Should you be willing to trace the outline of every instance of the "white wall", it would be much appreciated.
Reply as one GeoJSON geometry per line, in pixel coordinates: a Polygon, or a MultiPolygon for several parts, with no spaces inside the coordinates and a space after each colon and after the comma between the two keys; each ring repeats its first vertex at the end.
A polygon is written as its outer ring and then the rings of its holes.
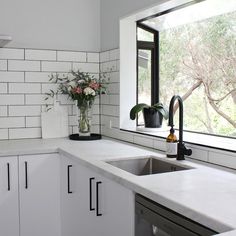
{"type": "Polygon", "coordinates": [[[13,37],[13,41],[7,46],[9,47],[47,49],[53,49],[85,51],[100,51],[100,0],[20,0],[2,0],[0,7],[0,34],[5,34],[13,37]]]}
{"type": "Polygon", "coordinates": [[[133,13],[134,12],[151,6],[160,3],[164,2],[164,0],[101,0],[101,47],[102,51],[120,47],[119,46],[119,22],[120,18],[133,13]]]}
{"type": "MultiPolygon", "coordinates": [[[[18,48],[0,48],[0,139],[12,139],[35,138],[41,138],[41,112],[45,110],[45,104],[52,105],[52,99],[45,100],[47,94],[51,89],[55,91],[58,87],[49,81],[49,76],[55,72],[64,74],[72,69],[87,72],[92,74],[98,78],[99,76],[99,53],[58,50],[37,50],[18,48]]],[[[69,127],[70,133],[78,133],[78,110],[75,106],[73,101],[69,100],[67,96],[59,96],[60,104],[68,111],[69,127]]],[[[93,108],[92,131],[96,133],[100,131],[99,106],[99,98],[95,100],[93,108]]]]}

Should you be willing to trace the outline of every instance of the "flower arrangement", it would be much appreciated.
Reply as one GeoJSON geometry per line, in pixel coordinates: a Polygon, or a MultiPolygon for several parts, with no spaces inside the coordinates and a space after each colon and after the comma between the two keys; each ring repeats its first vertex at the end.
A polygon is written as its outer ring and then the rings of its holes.
{"type": "Polygon", "coordinates": [[[79,71],[72,71],[66,75],[61,76],[61,77],[57,74],[51,75],[50,77],[50,81],[58,84],[58,88],[56,92],[50,89],[50,93],[47,93],[48,96],[53,97],[56,95],[60,94],[64,94],[68,95],[70,99],[77,101],[77,107],[84,106],[86,102],[87,104],[90,108],[93,104],[96,97],[97,96],[101,94],[105,94],[106,92],[106,88],[105,86],[107,82],[105,82],[104,74],[103,77],[100,81],[93,76],[88,73],[82,72],[78,70],[79,71]]]}
{"type": "Polygon", "coordinates": [[[79,135],[85,136],[89,136],[91,127],[89,113],[89,108],[91,108],[95,100],[96,96],[106,93],[106,86],[107,82],[105,80],[105,74],[102,75],[102,79],[98,80],[94,76],[87,73],[82,72],[78,70],[79,71],[72,71],[66,75],[60,76],[56,74],[50,76],[50,81],[59,85],[56,91],[51,90],[47,94],[47,98],[56,96],[59,94],[63,94],[68,95],[71,100],[77,101],[77,105],[80,111],[79,124],[79,135]]]}

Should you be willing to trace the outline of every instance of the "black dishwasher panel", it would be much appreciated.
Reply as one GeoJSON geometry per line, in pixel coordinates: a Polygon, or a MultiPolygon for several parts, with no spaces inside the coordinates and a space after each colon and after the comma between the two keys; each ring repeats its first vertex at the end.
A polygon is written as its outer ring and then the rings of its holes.
{"type": "Polygon", "coordinates": [[[135,236],[198,236],[212,236],[218,233],[193,221],[167,208],[156,203],[149,199],[138,194],[136,194],[135,211],[136,215],[135,230],[135,236]]]}

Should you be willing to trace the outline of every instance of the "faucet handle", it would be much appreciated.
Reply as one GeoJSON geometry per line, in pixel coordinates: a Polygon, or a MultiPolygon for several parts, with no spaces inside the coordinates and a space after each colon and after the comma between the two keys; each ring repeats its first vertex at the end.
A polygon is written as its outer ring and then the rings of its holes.
{"type": "Polygon", "coordinates": [[[183,151],[184,155],[191,156],[192,154],[192,149],[190,149],[186,148],[185,144],[183,142],[183,151]]]}
{"type": "Polygon", "coordinates": [[[184,151],[185,155],[190,156],[192,155],[192,149],[187,149],[187,147],[184,151]]]}

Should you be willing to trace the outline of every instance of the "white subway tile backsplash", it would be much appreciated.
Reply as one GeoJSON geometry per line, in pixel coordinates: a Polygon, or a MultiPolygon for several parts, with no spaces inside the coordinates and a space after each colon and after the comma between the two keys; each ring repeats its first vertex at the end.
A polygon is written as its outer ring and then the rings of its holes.
{"type": "Polygon", "coordinates": [[[120,100],[120,96],[118,95],[110,95],[110,100],[109,101],[111,105],[119,105],[120,101],[119,98],[120,100]]]}
{"type": "Polygon", "coordinates": [[[20,49],[6,48],[0,48],[0,59],[24,59],[24,49],[20,49]]]}
{"type": "Polygon", "coordinates": [[[49,81],[51,74],[52,73],[44,72],[25,72],[25,82],[38,83],[48,83],[51,81],[49,81]]]}
{"type": "Polygon", "coordinates": [[[117,94],[117,96],[120,92],[120,84],[118,83],[112,83],[108,85],[108,94],[117,94]]]}
{"type": "Polygon", "coordinates": [[[41,86],[40,84],[24,83],[9,83],[9,93],[24,94],[28,94],[41,93],[41,86]]]}
{"type": "Polygon", "coordinates": [[[100,126],[98,125],[92,125],[91,129],[91,133],[100,133],[100,126]]]}
{"type": "Polygon", "coordinates": [[[192,156],[191,154],[190,158],[193,158],[198,160],[207,162],[208,160],[208,152],[207,150],[203,150],[199,148],[194,147],[190,145],[185,145],[188,147],[186,148],[191,148],[192,150],[192,156]]]}
{"type": "MultiPolygon", "coordinates": [[[[11,49],[5,48],[0,50],[0,119],[2,117],[0,129],[0,139],[37,138],[41,137],[41,111],[45,110],[47,104],[52,107],[53,101],[52,97],[45,101],[47,91],[58,89],[56,85],[50,81],[50,75],[57,73],[60,75],[65,75],[72,70],[72,64],[75,70],[79,68],[82,72],[87,72],[99,79],[99,58],[100,54],[95,52],[87,52],[63,51],[36,49],[11,49]]],[[[69,116],[71,116],[70,121],[75,130],[78,125],[77,117],[78,111],[74,101],[70,100],[66,94],[58,97],[64,109],[68,111],[69,116]],[[72,116],[74,120],[72,123],[72,116]]],[[[93,108],[93,120],[96,124],[92,126],[94,130],[99,130],[99,118],[100,110],[99,103],[99,98],[96,98],[93,108]]],[[[72,126],[70,126],[72,131],[72,126]]]]}
{"type": "Polygon", "coordinates": [[[7,83],[0,83],[0,93],[7,93],[8,91],[8,87],[7,83]]]}
{"type": "Polygon", "coordinates": [[[106,115],[117,116],[118,118],[119,114],[119,106],[105,105],[103,105],[102,108],[102,114],[106,115]]]}
{"type": "Polygon", "coordinates": [[[24,103],[24,95],[15,95],[11,94],[13,95],[6,94],[4,95],[0,94],[0,105],[23,105],[24,103]]]}
{"type": "Polygon", "coordinates": [[[42,84],[42,92],[43,94],[51,92],[49,91],[52,90],[56,92],[58,88],[58,84],[42,84]]]}
{"type": "Polygon", "coordinates": [[[99,125],[100,121],[100,119],[99,115],[94,115],[96,114],[92,115],[92,125],[99,125]]]}
{"type": "Polygon", "coordinates": [[[223,152],[218,153],[214,151],[210,151],[209,154],[209,162],[212,163],[213,163],[224,166],[236,169],[236,156],[232,154],[233,155],[223,153],[223,152]]]}
{"type": "Polygon", "coordinates": [[[11,127],[9,128],[24,127],[25,125],[25,121],[24,117],[0,117],[0,128],[7,128],[11,127]]]}
{"type": "Polygon", "coordinates": [[[8,111],[7,106],[0,106],[0,116],[7,116],[8,115],[8,111]]]}
{"type": "Polygon", "coordinates": [[[153,148],[154,146],[154,142],[153,138],[145,137],[137,135],[134,135],[134,143],[147,147],[153,148]]]}
{"type": "Polygon", "coordinates": [[[69,121],[69,126],[76,126],[78,123],[78,117],[76,116],[69,116],[68,123],[69,121]]]}
{"type": "Polygon", "coordinates": [[[60,95],[59,98],[60,104],[65,105],[74,105],[75,103],[76,102],[72,100],[67,96],[69,95],[60,95]]]}
{"type": "Polygon", "coordinates": [[[9,71],[3,72],[3,71],[1,72],[0,70],[0,81],[3,82],[24,82],[24,72],[7,72],[9,71]]]}
{"type": "Polygon", "coordinates": [[[46,96],[45,94],[26,94],[25,97],[25,101],[26,105],[40,105],[51,104],[53,103],[51,98],[50,98],[47,100],[45,100],[46,96]]]}
{"type": "Polygon", "coordinates": [[[166,151],[166,143],[164,139],[162,140],[158,139],[154,139],[154,149],[161,150],[162,151],[166,151]]]}
{"type": "Polygon", "coordinates": [[[8,129],[0,129],[0,140],[3,140],[8,139],[8,129]]]}
{"type": "Polygon", "coordinates": [[[120,61],[118,61],[120,60],[116,61],[116,67],[117,71],[120,71],[120,61]]]}
{"type": "Polygon", "coordinates": [[[16,60],[9,60],[8,63],[8,70],[11,71],[40,71],[40,61],[32,61],[16,60]]]}
{"type": "Polygon", "coordinates": [[[59,61],[63,61],[80,62],[86,62],[86,53],[84,52],[78,52],[62,51],[58,51],[57,54],[57,60],[59,61]]]}
{"type": "Polygon", "coordinates": [[[101,102],[102,104],[106,104],[106,105],[110,104],[109,97],[109,95],[107,94],[105,94],[101,96],[101,102]]]}
{"type": "Polygon", "coordinates": [[[97,104],[96,104],[92,106],[92,114],[100,114],[100,106],[97,104]]]}
{"type": "Polygon", "coordinates": [[[31,128],[36,127],[41,127],[41,117],[37,116],[39,117],[26,117],[26,127],[33,127],[31,128]]]}
{"type": "Polygon", "coordinates": [[[115,50],[111,50],[110,53],[110,58],[111,62],[113,60],[119,60],[120,56],[119,55],[120,52],[119,49],[113,49],[115,50]]]}
{"type": "Polygon", "coordinates": [[[26,49],[25,52],[25,59],[28,60],[45,60],[52,61],[50,60],[55,61],[56,59],[56,51],[50,50],[38,50],[26,49]]]}
{"type": "Polygon", "coordinates": [[[106,62],[110,60],[110,52],[108,51],[104,51],[106,52],[101,52],[100,55],[100,63],[106,62]]]}
{"type": "Polygon", "coordinates": [[[78,70],[89,73],[99,73],[99,64],[97,63],[73,63],[73,70],[78,70]]]}
{"type": "Polygon", "coordinates": [[[41,106],[30,106],[24,105],[26,106],[9,106],[9,116],[40,116],[41,112],[41,106]]]}
{"type": "Polygon", "coordinates": [[[87,62],[92,62],[99,63],[99,53],[87,53],[87,62]]]}
{"type": "Polygon", "coordinates": [[[41,136],[41,128],[20,128],[16,129],[9,129],[9,139],[17,139],[34,138],[40,138],[41,136]]]}
{"type": "Polygon", "coordinates": [[[52,62],[42,61],[42,71],[49,72],[67,72],[71,71],[72,67],[72,64],[69,62],[52,62]]]}
{"type": "Polygon", "coordinates": [[[104,72],[110,72],[117,71],[117,62],[115,61],[111,61],[107,62],[101,63],[101,71],[104,72]]]}
{"type": "Polygon", "coordinates": [[[119,72],[113,72],[109,73],[110,77],[110,81],[108,82],[115,83],[119,83],[120,79],[119,78],[120,74],[119,76],[119,72]]]}
{"type": "Polygon", "coordinates": [[[7,70],[7,60],[0,60],[0,70],[5,71],[7,70]]]}

